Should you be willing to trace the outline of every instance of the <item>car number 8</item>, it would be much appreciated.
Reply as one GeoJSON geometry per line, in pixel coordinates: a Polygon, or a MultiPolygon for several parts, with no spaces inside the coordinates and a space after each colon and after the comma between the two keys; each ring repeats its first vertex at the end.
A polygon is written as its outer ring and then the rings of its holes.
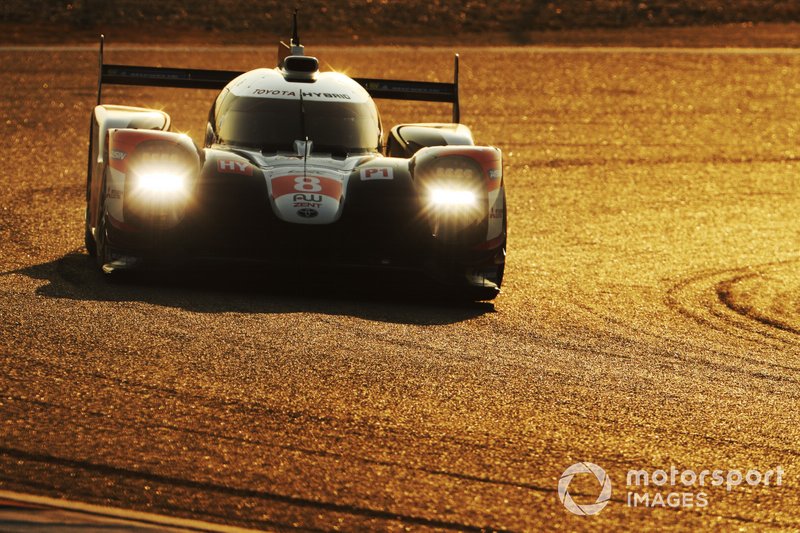
{"type": "Polygon", "coordinates": [[[299,176],[295,178],[295,190],[302,192],[318,192],[322,191],[322,187],[319,178],[313,177],[309,177],[299,176]]]}

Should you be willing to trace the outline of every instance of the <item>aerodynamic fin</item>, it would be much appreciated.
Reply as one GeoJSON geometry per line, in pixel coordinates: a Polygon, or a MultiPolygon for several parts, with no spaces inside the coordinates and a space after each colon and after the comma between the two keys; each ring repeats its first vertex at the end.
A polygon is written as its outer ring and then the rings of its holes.
{"type": "Polygon", "coordinates": [[[168,87],[179,88],[214,89],[221,90],[231,81],[243,73],[242,72],[217,70],[174,68],[154,67],[127,65],[104,64],[104,35],[101,34],[99,44],[99,70],[97,100],[97,105],[101,104],[103,84],[168,87]]]}
{"type": "Polygon", "coordinates": [[[453,123],[460,123],[459,86],[459,54],[454,55],[454,79],[453,83],[441,82],[431,82],[362,78],[352,78],[358,83],[364,87],[373,98],[453,103],[453,123]]]}

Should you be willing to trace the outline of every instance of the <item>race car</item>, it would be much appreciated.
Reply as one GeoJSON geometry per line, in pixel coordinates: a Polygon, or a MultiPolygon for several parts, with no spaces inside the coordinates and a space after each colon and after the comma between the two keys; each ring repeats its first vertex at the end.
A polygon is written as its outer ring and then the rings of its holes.
{"type": "Polygon", "coordinates": [[[102,35],[97,104],[92,113],[86,190],[85,247],[103,273],[224,262],[286,267],[393,269],[421,274],[472,300],[492,300],[499,292],[504,274],[507,222],[501,149],[475,145],[469,128],[459,123],[457,54],[453,84],[349,77],[337,72],[320,72],[318,59],[304,54],[295,21],[292,40],[279,46],[278,66],[242,72],[104,64],[102,35]],[[187,135],[171,131],[171,119],[165,111],[101,103],[103,84],[136,85],[219,90],[211,104],[203,147],[199,149],[187,135]],[[453,123],[399,124],[390,129],[386,141],[374,97],[453,103],[453,123]]]}

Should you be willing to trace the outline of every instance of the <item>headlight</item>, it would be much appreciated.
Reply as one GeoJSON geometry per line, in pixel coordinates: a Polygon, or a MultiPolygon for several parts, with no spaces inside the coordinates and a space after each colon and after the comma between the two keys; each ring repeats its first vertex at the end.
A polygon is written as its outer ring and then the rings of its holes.
{"type": "Polygon", "coordinates": [[[150,195],[171,196],[180,195],[186,193],[187,189],[187,178],[186,174],[175,170],[144,170],[146,171],[137,172],[135,185],[137,192],[150,195]]]}
{"type": "Polygon", "coordinates": [[[435,188],[430,190],[429,196],[431,204],[438,207],[471,207],[476,205],[477,199],[475,193],[469,190],[450,188],[435,188]]]}

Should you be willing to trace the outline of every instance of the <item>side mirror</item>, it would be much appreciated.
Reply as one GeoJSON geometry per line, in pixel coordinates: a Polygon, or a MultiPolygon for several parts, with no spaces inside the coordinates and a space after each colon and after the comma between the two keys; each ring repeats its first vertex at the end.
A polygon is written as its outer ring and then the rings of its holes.
{"type": "Polygon", "coordinates": [[[217,141],[216,135],[210,122],[208,122],[206,128],[204,143],[204,147],[209,147],[217,141]]]}

